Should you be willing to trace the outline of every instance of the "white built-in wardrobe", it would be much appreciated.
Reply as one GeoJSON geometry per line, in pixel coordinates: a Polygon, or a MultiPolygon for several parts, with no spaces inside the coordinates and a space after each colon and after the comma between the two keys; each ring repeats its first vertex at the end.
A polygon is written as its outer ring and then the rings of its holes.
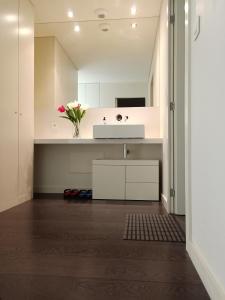
{"type": "Polygon", "coordinates": [[[32,198],[33,182],[33,139],[34,131],[33,127],[34,121],[34,99],[34,41],[33,34],[34,30],[33,9],[29,0],[1,0],[0,3],[0,212],[32,198]]]}

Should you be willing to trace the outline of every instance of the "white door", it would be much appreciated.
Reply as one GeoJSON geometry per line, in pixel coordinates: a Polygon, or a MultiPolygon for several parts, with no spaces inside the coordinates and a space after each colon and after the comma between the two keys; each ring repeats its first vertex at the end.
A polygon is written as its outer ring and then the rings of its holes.
{"type": "Polygon", "coordinates": [[[34,89],[34,80],[33,76],[34,72],[34,49],[33,26],[33,12],[31,4],[28,0],[20,0],[20,15],[19,24],[20,28],[29,28],[30,32],[29,34],[19,36],[19,198],[20,202],[31,199],[33,191],[33,150],[34,128],[34,97],[33,93],[34,89]]]}
{"type": "Polygon", "coordinates": [[[171,45],[173,57],[171,57],[171,74],[170,78],[171,84],[171,98],[173,99],[174,105],[171,111],[171,126],[170,130],[171,134],[170,144],[171,160],[171,192],[171,212],[180,215],[185,215],[185,9],[184,11],[185,4],[185,0],[171,0],[171,6],[172,14],[174,14],[175,18],[174,24],[171,24],[172,29],[171,36],[171,45]]]}
{"type": "Polygon", "coordinates": [[[0,114],[0,188],[1,194],[0,211],[9,208],[17,203],[17,195],[18,185],[17,181],[18,177],[18,36],[16,33],[18,30],[17,24],[18,12],[18,0],[8,0],[6,1],[0,1],[0,9],[1,13],[0,24],[0,64],[1,68],[0,77],[0,101],[1,105],[0,114]]]}

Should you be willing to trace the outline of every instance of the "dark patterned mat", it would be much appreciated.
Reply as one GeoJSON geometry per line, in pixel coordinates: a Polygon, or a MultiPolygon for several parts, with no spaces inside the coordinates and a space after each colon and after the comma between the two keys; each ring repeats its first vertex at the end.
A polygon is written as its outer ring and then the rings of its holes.
{"type": "Polygon", "coordinates": [[[147,214],[135,213],[126,215],[126,219],[125,228],[123,239],[126,240],[150,241],[173,242],[180,242],[185,243],[185,235],[181,228],[171,215],[163,215],[147,214]]]}

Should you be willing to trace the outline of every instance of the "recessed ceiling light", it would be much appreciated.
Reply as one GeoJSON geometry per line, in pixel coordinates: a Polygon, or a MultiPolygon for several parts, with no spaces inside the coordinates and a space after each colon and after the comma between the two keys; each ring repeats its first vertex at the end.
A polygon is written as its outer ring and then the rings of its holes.
{"type": "Polygon", "coordinates": [[[185,7],[184,10],[185,8],[185,13],[188,14],[189,10],[189,4],[188,3],[189,2],[185,3],[185,7]]]}
{"type": "Polygon", "coordinates": [[[132,29],[136,29],[138,25],[137,23],[132,23],[131,25],[132,29]]]}
{"type": "Polygon", "coordinates": [[[72,10],[69,10],[67,14],[69,18],[73,18],[74,16],[74,14],[72,10]]]}
{"type": "Polygon", "coordinates": [[[100,30],[104,32],[108,32],[110,29],[110,24],[108,23],[101,23],[100,25],[99,23],[100,30]]]}
{"type": "Polygon", "coordinates": [[[131,8],[131,15],[135,16],[137,11],[137,9],[135,5],[134,4],[131,8]]]}
{"type": "Polygon", "coordinates": [[[80,32],[80,26],[79,25],[75,25],[74,30],[76,32],[80,32]]]}
{"type": "Polygon", "coordinates": [[[97,18],[101,19],[105,19],[106,18],[108,13],[105,9],[101,8],[95,10],[95,14],[97,15],[97,18]]]}

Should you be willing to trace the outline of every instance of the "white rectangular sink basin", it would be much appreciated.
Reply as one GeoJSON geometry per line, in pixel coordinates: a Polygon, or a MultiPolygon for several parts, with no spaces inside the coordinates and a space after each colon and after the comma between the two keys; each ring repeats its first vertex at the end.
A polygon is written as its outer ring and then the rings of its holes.
{"type": "Polygon", "coordinates": [[[145,126],[142,124],[113,124],[111,125],[94,125],[93,128],[93,137],[96,139],[106,138],[111,139],[116,138],[114,139],[121,138],[145,138],[145,126]]]}

